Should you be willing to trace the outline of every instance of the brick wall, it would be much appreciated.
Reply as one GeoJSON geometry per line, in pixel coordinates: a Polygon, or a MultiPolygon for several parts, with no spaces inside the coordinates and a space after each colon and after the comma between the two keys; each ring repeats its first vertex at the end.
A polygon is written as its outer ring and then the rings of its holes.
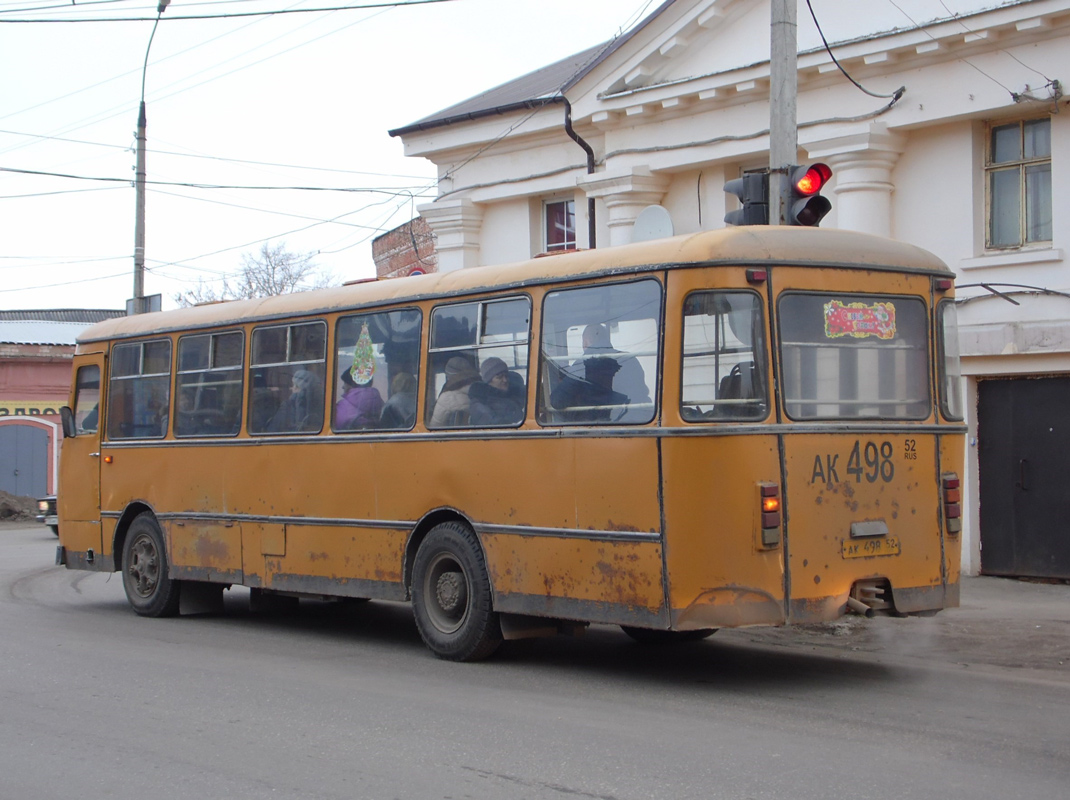
{"type": "Polygon", "coordinates": [[[420,270],[425,273],[437,272],[437,256],[434,233],[422,217],[418,217],[374,239],[372,245],[372,252],[378,279],[409,276],[415,270],[420,270]]]}

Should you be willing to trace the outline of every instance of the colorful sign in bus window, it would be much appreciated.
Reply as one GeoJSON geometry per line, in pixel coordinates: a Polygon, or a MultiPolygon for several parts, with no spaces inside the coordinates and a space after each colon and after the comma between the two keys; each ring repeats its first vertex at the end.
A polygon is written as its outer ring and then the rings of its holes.
{"type": "Polygon", "coordinates": [[[833,300],[823,306],[824,314],[825,332],[826,338],[836,338],[847,336],[858,338],[876,337],[883,340],[893,339],[896,334],[895,308],[892,302],[879,302],[868,305],[860,302],[844,304],[837,300],[833,300]]]}

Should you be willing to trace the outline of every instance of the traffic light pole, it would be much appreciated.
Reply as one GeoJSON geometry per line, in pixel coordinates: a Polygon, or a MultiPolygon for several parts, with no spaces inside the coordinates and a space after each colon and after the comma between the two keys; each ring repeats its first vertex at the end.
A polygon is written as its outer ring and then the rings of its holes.
{"type": "Polygon", "coordinates": [[[787,224],[787,210],[789,194],[789,170],[797,159],[798,144],[796,103],[797,89],[797,0],[771,0],[770,116],[769,224],[778,225],[787,224]]]}

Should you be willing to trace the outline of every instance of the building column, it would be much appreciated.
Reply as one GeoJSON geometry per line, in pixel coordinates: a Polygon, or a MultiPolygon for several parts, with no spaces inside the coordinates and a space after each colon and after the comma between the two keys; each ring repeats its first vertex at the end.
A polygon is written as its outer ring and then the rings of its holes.
{"type": "Polygon", "coordinates": [[[648,167],[636,167],[624,171],[595,173],[579,179],[578,184],[586,193],[589,198],[601,198],[608,213],[609,246],[628,244],[632,241],[632,227],[640,212],[649,205],[660,203],[668,189],[670,181],[667,177],[652,174],[648,167]]]}
{"type": "Polygon", "coordinates": [[[834,193],[837,224],[838,228],[890,237],[893,231],[891,197],[895,187],[890,174],[906,144],[906,136],[890,133],[884,123],[872,122],[862,132],[818,141],[802,142],[810,160],[826,162],[833,170],[835,181],[834,193]]]}
{"type": "Polygon", "coordinates": [[[431,228],[436,238],[435,248],[438,258],[438,272],[447,272],[468,267],[480,266],[480,238],[483,216],[483,208],[467,198],[461,198],[436,202],[418,207],[418,211],[431,228]]]}

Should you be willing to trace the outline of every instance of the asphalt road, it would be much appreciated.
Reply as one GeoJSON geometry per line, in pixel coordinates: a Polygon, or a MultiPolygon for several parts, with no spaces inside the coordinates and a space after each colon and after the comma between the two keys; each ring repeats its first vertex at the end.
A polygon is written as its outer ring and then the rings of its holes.
{"type": "Polygon", "coordinates": [[[250,615],[243,590],[228,591],[226,616],[148,620],[129,611],[118,576],[73,572],[52,565],[56,540],[43,526],[0,524],[0,800],[64,798],[548,798],[560,800],[658,798],[851,798],[1062,798],[1070,785],[1070,682],[1061,674],[992,665],[978,672],[952,660],[894,659],[870,650],[816,648],[807,637],[763,640],[743,631],[722,632],[706,642],[666,649],[642,648],[611,627],[594,627],[586,636],[511,643],[493,660],[476,665],[439,662],[421,645],[408,605],[302,603],[296,614],[250,615]]]}

